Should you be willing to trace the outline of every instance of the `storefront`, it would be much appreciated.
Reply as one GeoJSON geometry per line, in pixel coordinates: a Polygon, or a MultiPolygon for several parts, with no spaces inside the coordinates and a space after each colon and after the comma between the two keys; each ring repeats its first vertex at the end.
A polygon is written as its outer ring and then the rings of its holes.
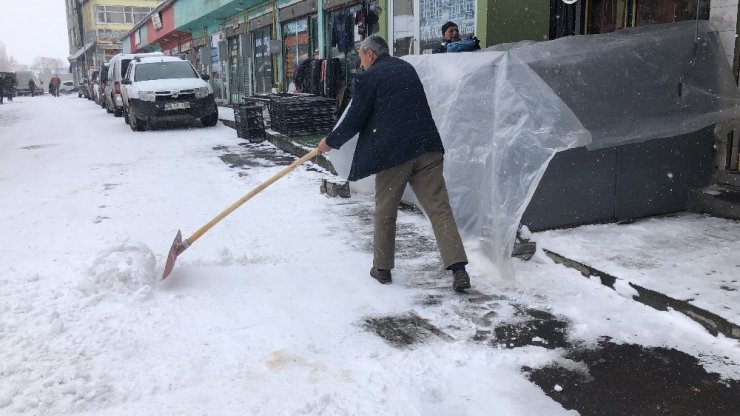
{"type": "Polygon", "coordinates": [[[551,18],[550,39],[577,34],[596,34],[613,32],[624,28],[697,19],[708,20],[710,7],[709,0],[584,0],[568,5],[559,0],[551,0],[551,18]]]}
{"type": "Polygon", "coordinates": [[[224,74],[223,67],[227,61],[227,54],[226,41],[223,32],[218,32],[211,35],[210,50],[210,59],[211,63],[210,68],[210,82],[214,92],[214,96],[217,102],[223,103],[227,102],[226,87],[224,80],[224,74]]]}
{"type": "Polygon", "coordinates": [[[328,96],[336,98],[340,110],[344,108],[348,102],[351,95],[352,87],[355,76],[361,71],[358,49],[361,42],[367,35],[378,32],[378,9],[377,2],[368,2],[353,0],[338,0],[330,1],[325,1],[327,29],[325,56],[329,58],[332,67],[337,66],[333,74],[336,85],[328,96]]]}
{"type": "Polygon", "coordinates": [[[248,82],[244,82],[248,77],[248,50],[246,34],[247,28],[247,24],[243,23],[238,25],[235,18],[232,27],[226,30],[227,42],[226,46],[227,50],[227,65],[226,72],[227,88],[230,104],[243,103],[243,97],[248,90],[248,82]]]}
{"type": "Polygon", "coordinates": [[[274,14],[270,12],[254,18],[249,21],[249,28],[251,47],[251,53],[244,53],[251,59],[252,75],[250,92],[253,94],[263,94],[270,93],[274,85],[273,58],[269,47],[272,36],[274,14]]]}
{"type": "Polygon", "coordinates": [[[280,19],[281,25],[283,78],[281,82],[283,91],[288,91],[290,85],[293,80],[296,71],[300,63],[306,60],[318,57],[319,48],[318,44],[317,0],[304,0],[280,9],[280,19]]]}
{"type": "Polygon", "coordinates": [[[283,73],[285,78],[283,82],[284,85],[289,85],[294,78],[298,65],[305,60],[312,58],[316,55],[315,50],[312,46],[309,32],[309,28],[312,23],[315,25],[316,17],[305,17],[284,23],[282,26],[283,51],[284,55],[284,69],[283,73]]]}

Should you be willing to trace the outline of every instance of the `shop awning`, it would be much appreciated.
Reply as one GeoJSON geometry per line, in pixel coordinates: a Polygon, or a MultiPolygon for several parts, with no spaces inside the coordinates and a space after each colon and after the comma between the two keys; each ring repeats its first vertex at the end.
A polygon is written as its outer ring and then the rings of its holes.
{"type": "Polygon", "coordinates": [[[68,60],[71,61],[77,60],[85,51],[92,47],[95,43],[95,41],[92,41],[88,43],[83,47],[78,50],[72,55],[68,57],[68,60]]]}

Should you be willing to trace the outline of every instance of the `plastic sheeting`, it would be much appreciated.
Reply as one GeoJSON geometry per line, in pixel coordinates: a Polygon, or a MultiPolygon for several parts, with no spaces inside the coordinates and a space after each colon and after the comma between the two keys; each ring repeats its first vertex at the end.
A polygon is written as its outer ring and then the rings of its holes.
{"type": "MultiPolygon", "coordinates": [[[[519,222],[551,158],[559,151],[586,145],[590,148],[600,148],[688,133],[718,122],[740,117],[740,96],[716,33],[707,21],[646,26],[602,35],[576,36],[540,43],[520,43],[473,53],[408,56],[402,58],[414,65],[423,83],[434,118],[446,149],[445,174],[452,207],[473,267],[482,274],[494,274],[508,280],[514,277],[511,255],[519,222]]],[[[357,138],[328,155],[340,176],[347,177],[357,138]]],[[[351,184],[354,191],[373,192],[373,177],[351,184]]],[[[404,199],[416,202],[408,188],[404,199]]]]}
{"type": "Polygon", "coordinates": [[[546,42],[510,45],[509,51],[530,65],[572,110],[592,135],[593,142],[587,146],[590,150],[689,133],[718,122],[740,117],[740,95],[730,66],[714,26],[709,21],[699,20],[637,27],[606,34],[568,37],[546,42]]]}
{"type": "MultiPolygon", "coordinates": [[[[431,110],[446,149],[444,172],[452,207],[472,265],[477,271],[510,279],[514,276],[511,254],[519,221],[550,159],[559,151],[588,144],[590,136],[575,116],[534,71],[514,56],[504,52],[409,56],[403,58],[414,66],[424,86],[431,110]]],[[[341,177],[347,177],[357,138],[327,155],[341,177]]],[[[373,177],[352,184],[353,190],[373,192],[373,177]]],[[[416,202],[408,188],[404,200],[416,202]]]]}

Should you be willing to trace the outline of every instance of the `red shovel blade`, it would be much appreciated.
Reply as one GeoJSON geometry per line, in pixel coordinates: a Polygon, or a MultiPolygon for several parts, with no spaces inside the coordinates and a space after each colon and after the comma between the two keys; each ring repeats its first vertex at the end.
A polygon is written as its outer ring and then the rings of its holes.
{"type": "Polygon", "coordinates": [[[172,271],[174,267],[177,256],[183,252],[187,249],[188,245],[182,242],[182,235],[179,229],[169,251],[167,259],[165,264],[164,271],[162,277],[160,281],[165,279],[172,271]]]}

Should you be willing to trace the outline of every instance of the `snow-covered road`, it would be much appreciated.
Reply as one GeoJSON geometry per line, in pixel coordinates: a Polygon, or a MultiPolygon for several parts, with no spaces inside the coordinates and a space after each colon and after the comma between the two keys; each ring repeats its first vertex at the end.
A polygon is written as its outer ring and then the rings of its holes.
{"type": "Polygon", "coordinates": [[[673,348],[699,358],[707,371],[740,380],[740,349],[736,340],[714,337],[681,313],[655,311],[587,279],[539,254],[530,262],[515,261],[519,281],[512,287],[472,272],[473,291],[456,294],[441,267],[429,223],[416,211],[400,211],[398,257],[393,284],[385,287],[370,279],[372,199],[365,195],[333,200],[319,193],[320,180],[330,175],[314,165],[303,166],[271,186],[218,224],[182,255],[169,279],[157,284],[167,251],[178,228],[187,237],[238,198],[282,168],[290,158],[268,144],[246,144],[228,127],[166,129],[137,133],[90,101],[74,96],[20,97],[0,107],[0,382],[0,414],[179,415],[573,415],[528,379],[522,368],[569,362],[563,348],[550,348],[542,337],[516,349],[495,329],[544,312],[567,324],[566,344],[588,346],[607,336],[614,342],[673,348]],[[224,160],[241,162],[230,167],[224,160]]]}

